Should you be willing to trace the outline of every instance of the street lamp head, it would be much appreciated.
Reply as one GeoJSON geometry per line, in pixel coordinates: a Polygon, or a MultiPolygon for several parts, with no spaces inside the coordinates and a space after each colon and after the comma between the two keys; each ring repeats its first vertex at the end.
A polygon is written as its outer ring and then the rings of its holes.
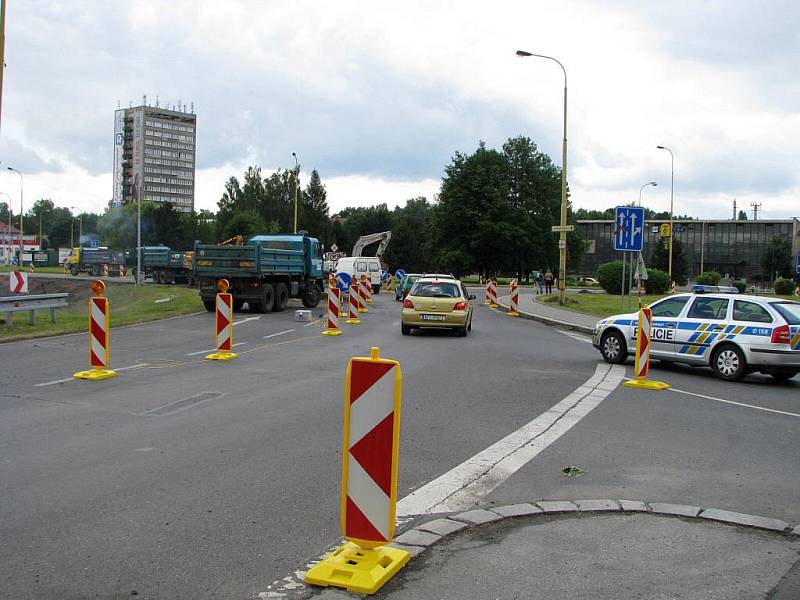
{"type": "Polygon", "coordinates": [[[657,149],[665,149],[665,147],[660,145],[657,145],[657,149]]]}
{"type": "Polygon", "coordinates": [[[524,57],[528,57],[532,56],[532,53],[525,51],[521,50],[517,50],[516,53],[517,56],[524,57]]]}
{"type": "Polygon", "coordinates": [[[658,184],[654,181],[652,181],[647,184],[648,185],[653,186],[657,186],[658,184]]]}

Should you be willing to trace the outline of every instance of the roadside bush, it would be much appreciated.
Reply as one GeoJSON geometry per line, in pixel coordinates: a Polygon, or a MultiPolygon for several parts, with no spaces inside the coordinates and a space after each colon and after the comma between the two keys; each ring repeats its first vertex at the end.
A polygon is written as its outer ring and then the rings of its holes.
{"type": "Polygon", "coordinates": [[[792,294],[795,287],[794,281],[790,279],[785,279],[781,278],[776,280],[773,285],[774,290],[776,294],[783,295],[788,295],[792,294]]]}
{"type": "Polygon", "coordinates": [[[695,280],[695,284],[704,285],[718,285],[719,282],[722,276],[719,272],[713,271],[709,272],[704,272],[698,275],[695,280]]]}
{"type": "Polygon", "coordinates": [[[665,272],[658,269],[647,269],[648,278],[645,284],[647,294],[662,294],[667,292],[670,286],[670,281],[668,273],[665,272]]]}
{"type": "Polygon", "coordinates": [[[746,290],[746,286],[747,288],[746,282],[742,281],[735,281],[731,283],[733,287],[737,288],[737,289],[739,293],[744,293],[746,290]]]}
{"type": "MultiPolygon", "coordinates": [[[[622,277],[623,265],[622,261],[613,261],[599,265],[597,271],[597,278],[602,288],[609,294],[616,295],[622,293],[622,277]]],[[[626,268],[625,293],[629,292],[629,278],[626,268]]]]}

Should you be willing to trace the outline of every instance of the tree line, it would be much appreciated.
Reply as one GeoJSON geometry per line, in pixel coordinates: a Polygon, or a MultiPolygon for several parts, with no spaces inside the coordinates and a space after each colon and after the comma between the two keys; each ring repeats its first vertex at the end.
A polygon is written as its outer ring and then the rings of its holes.
{"type": "MultiPolygon", "coordinates": [[[[322,240],[327,249],[334,245],[348,254],[359,236],[389,230],[394,235],[383,257],[389,269],[403,268],[407,271],[445,270],[460,275],[468,273],[526,275],[532,270],[558,269],[558,235],[550,230],[560,222],[561,169],[526,136],[509,139],[500,149],[491,149],[481,141],[472,153],[456,152],[445,169],[438,198],[416,197],[391,210],[386,203],[365,207],[348,207],[331,216],[325,187],[316,169],[302,189],[297,184],[295,171],[281,169],[265,175],[258,166],[250,166],[240,178],[230,177],[217,204],[217,212],[204,211],[184,213],[169,204],[142,203],[142,244],[147,245],[163,244],[178,249],[190,249],[195,239],[210,244],[239,235],[294,231],[295,186],[297,186],[297,227],[322,240]]],[[[108,209],[102,214],[75,214],[69,209],[56,207],[50,198],[37,201],[25,215],[25,234],[38,233],[40,218],[47,245],[57,248],[79,243],[79,234],[119,250],[136,246],[137,204],[108,209]]],[[[568,235],[567,256],[571,268],[578,264],[585,245],[576,230],[568,235]]],[[[0,203],[0,219],[7,217],[8,206],[0,203]]],[[[569,207],[569,223],[574,223],[577,217],[569,207]]]]}

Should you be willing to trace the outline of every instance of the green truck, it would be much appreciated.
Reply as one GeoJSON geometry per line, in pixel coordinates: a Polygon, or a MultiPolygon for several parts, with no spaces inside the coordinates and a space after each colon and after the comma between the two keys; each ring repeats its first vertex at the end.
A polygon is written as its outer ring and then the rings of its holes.
{"type": "Polygon", "coordinates": [[[323,294],[324,282],[322,264],[323,245],[315,238],[309,237],[304,230],[296,234],[261,234],[252,236],[242,245],[203,245],[196,241],[194,249],[195,266],[194,271],[203,303],[208,311],[214,311],[219,279],[227,279],[230,284],[229,292],[233,295],[233,310],[240,310],[245,302],[251,311],[261,313],[284,310],[287,306],[289,298],[299,298],[305,307],[312,308],[318,305],[323,294]]]}
{"type": "MultiPolygon", "coordinates": [[[[153,282],[162,284],[185,283],[191,286],[194,285],[194,268],[193,259],[194,253],[191,251],[187,252],[175,251],[166,246],[146,246],[141,248],[141,269],[145,277],[151,277],[153,282]]],[[[125,252],[125,262],[129,271],[136,277],[137,267],[137,255],[136,248],[125,252]]]]}

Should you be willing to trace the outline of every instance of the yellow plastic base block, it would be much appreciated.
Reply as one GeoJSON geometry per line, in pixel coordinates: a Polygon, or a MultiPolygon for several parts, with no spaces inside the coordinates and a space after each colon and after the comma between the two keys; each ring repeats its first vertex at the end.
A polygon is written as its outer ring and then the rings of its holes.
{"type": "Polygon", "coordinates": [[[349,313],[347,312],[340,312],[339,315],[340,318],[345,318],[349,316],[349,313]]]}
{"type": "Polygon", "coordinates": [[[367,594],[374,594],[410,560],[411,554],[404,550],[383,546],[372,549],[364,549],[351,542],[347,542],[323,558],[321,562],[308,571],[305,576],[305,582],[321,586],[334,586],[344,588],[351,592],[367,594]]]}
{"type": "Polygon", "coordinates": [[[490,303],[489,306],[491,308],[498,308],[498,305],[494,303],[490,303]]]}
{"type": "Polygon", "coordinates": [[[238,354],[228,351],[219,351],[205,356],[205,360],[226,361],[234,359],[238,357],[238,354]]]}
{"type": "Polygon", "coordinates": [[[360,324],[361,322],[361,320],[356,318],[357,319],[350,319],[346,320],[346,324],[354,325],[355,324],[360,324]]]}
{"type": "Polygon", "coordinates": [[[94,380],[102,380],[112,378],[117,376],[117,372],[107,369],[93,369],[91,370],[83,371],[75,373],[73,377],[77,379],[94,380]]]}
{"type": "Polygon", "coordinates": [[[360,313],[365,313],[369,312],[369,309],[367,308],[359,308],[357,312],[360,313]]]}
{"type": "Polygon", "coordinates": [[[671,385],[664,382],[642,379],[635,379],[624,382],[623,386],[628,387],[657,391],[670,389],[671,385]]]}
{"type": "Polygon", "coordinates": [[[511,317],[516,317],[520,316],[520,313],[516,311],[510,311],[506,314],[511,317]]]}
{"type": "Polygon", "coordinates": [[[321,332],[321,335],[328,336],[335,336],[342,335],[342,331],[339,329],[326,329],[321,332]]]}

